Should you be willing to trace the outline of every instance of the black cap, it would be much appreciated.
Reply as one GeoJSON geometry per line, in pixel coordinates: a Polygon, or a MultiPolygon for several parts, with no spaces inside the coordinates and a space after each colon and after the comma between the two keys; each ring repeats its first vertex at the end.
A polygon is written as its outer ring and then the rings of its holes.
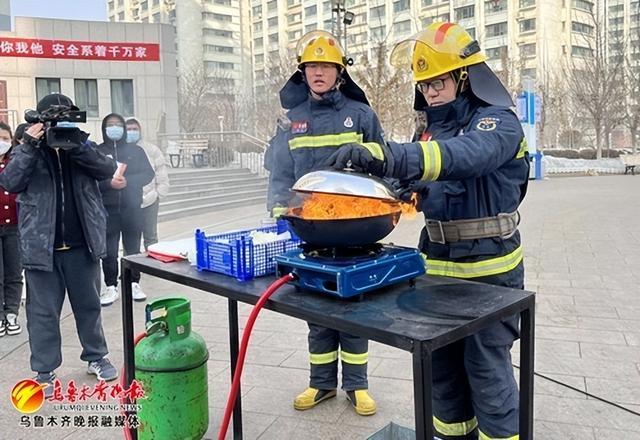
{"type": "Polygon", "coordinates": [[[46,96],[39,101],[37,105],[37,112],[40,113],[44,112],[52,106],[65,106],[70,108],[70,110],[79,110],[79,108],[73,104],[72,100],[68,97],[64,95],[57,93],[53,93],[46,96]]]}

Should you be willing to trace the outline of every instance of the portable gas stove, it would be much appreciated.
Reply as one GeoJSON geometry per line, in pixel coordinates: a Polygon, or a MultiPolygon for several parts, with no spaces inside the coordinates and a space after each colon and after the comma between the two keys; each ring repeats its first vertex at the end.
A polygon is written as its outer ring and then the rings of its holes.
{"type": "Polygon", "coordinates": [[[353,297],[375,289],[413,279],[425,273],[424,261],[417,249],[376,243],[371,245],[348,247],[329,247],[325,248],[303,244],[300,249],[287,252],[275,257],[278,276],[293,272],[297,278],[294,284],[301,288],[324,292],[343,298],[353,297]]]}

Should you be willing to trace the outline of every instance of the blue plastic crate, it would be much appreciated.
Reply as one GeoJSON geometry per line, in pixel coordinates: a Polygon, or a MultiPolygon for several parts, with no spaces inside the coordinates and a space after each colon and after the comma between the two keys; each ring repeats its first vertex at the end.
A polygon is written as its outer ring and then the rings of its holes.
{"type": "Polygon", "coordinates": [[[253,231],[280,233],[285,232],[287,227],[285,222],[278,222],[277,225],[261,227],[252,229],[235,231],[216,235],[207,236],[204,231],[196,230],[195,236],[196,242],[196,257],[198,270],[206,270],[221,273],[232,276],[241,281],[246,281],[257,277],[275,273],[276,267],[275,256],[297,248],[301,241],[291,232],[292,238],[264,244],[254,244],[252,238],[248,235],[253,231]]]}

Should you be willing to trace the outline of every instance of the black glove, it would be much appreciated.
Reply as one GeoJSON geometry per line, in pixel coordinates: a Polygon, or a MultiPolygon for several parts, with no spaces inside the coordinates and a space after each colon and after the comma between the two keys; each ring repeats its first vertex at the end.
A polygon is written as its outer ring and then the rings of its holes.
{"type": "Polygon", "coordinates": [[[349,143],[341,146],[326,160],[325,165],[341,171],[346,168],[352,168],[358,171],[368,173],[381,177],[385,176],[386,162],[386,158],[384,152],[384,148],[378,144],[371,143],[367,144],[349,143]]]}

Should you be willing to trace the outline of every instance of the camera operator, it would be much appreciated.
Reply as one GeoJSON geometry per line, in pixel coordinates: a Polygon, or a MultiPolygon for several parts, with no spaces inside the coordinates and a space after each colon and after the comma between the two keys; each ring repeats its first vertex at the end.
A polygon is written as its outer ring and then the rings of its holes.
{"type": "MultiPolygon", "coordinates": [[[[23,263],[27,282],[26,314],[31,352],[31,369],[37,373],[36,379],[39,383],[51,385],[56,377],[54,370],[62,364],[60,322],[60,315],[66,292],[73,310],[80,342],[83,348],[80,358],[88,363],[88,373],[96,375],[99,380],[115,380],[119,373],[106,357],[108,350],[102,326],[99,293],[94,285],[99,273],[99,259],[106,254],[106,220],[98,185],[99,180],[110,178],[116,169],[115,161],[98,152],[94,143],[87,140],[88,135],[76,128],[69,127],[69,120],[83,121],[81,113],[68,97],[60,94],[49,94],[37,104],[37,112],[30,111],[24,117],[29,121],[40,120],[25,131],[22,144],[15,148],[11,160],[0,175],[0,186],[13,193],[18,193],[18,219],[23,263]]],[[[53,394],[53,385],[45,388],[45,397],[53,394]]]]}

